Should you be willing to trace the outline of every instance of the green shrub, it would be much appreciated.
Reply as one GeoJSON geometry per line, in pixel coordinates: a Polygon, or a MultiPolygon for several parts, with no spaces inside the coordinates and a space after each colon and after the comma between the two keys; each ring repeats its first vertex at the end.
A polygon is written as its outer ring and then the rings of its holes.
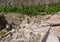
{"type": "Polygon", "coordinates": [[[54,13],[60,11],[60,3],[58,2],[59,3],[54,3],[50,4],[48,8],[45,10],[47,14],[48,13],[54,13]]]}
{"type": "Polygon", "coordinates": [[[0,12],[4,12],[4,8],[2,7],[0,7],[0,12]]]}

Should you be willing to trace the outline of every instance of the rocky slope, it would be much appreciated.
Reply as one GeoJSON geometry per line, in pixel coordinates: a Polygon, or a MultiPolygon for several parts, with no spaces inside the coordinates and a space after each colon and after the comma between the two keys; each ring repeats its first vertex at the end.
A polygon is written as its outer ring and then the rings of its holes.
{"type": "MultiPolygon", "coordinates": [[[[60,13],[57,13],[55,15],[45,15],[45,16],[27,16],[27,15],[22,15],[18,13],[9,13],[9,14],[4,15],[7,22],[8,21],[9,25],[11,24],[12,27],[8,27],[7,25],[6,28],[4,30],[6,30],[7,31],[7,29],[9,29],[10,28],[11,30],[7,32],[4,35],[0,36],[0,42],[41,42],[44,41],[45,42],[44,40],[46,40],[47,42],[50,40],[49,38],[51,38],[52,34],[51,33],[53,33],[54,35],[53,38],[57,38],[57,40],[56,39],[54,39],[54,42],[55,42],[55,40],[58,42],[59,42],[60,34],[59,32],[60,32],[59,26],[60,27],[60,25],[59,25],[59,20],[60,20],[60,13]],[[47,35],[47,33],[49,34],[50,33],[50,35],[46,36],[47,35]],[[47,37],[48,39],[43,39],[47,37]],[[49,30],[49,29],[51,29],[49,30]],[[51,22],[52,21],[52,22],[51,22]],[[47,41],[48,40],[48,41],[47,41]]],[[[51,40],[52,41],[52,40],[51,40]]]]}

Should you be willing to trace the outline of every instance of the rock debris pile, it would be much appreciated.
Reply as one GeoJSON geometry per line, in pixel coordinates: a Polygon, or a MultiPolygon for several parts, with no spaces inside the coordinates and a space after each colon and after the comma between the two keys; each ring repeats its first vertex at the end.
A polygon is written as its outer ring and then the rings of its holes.
{"type": "Polygon", "coordinates": [[[12,13],[4,15],[5,16],[5,20],[8,21],[7,24],[5,25],[6,27],[2,31],[8,31],[4,35],[0,36],[0,42],[41,42],[43,40],[45,42],[43,39],[47,37],[47,39],[45,39],[48,42],[49,42],[49,39],[50,41],[53,41],[53,40],[50,40],[51,39],[51,35],[55,42],[55,39],[54,38],[56,38],[57,40],[56,41],[58,41],[59,42],[59,40],[58,39],[60,38],[60,29],[59,28],[60,27],[59,23],[60,24],[60,21],[59,21],[60,20],[60,13],[54,15],[46,15],[46,16],[41,16],[39,15],[39,16],[27,16],[27,15],[22,15],[18,13],[14,13],[12,14],[12,13]],[[48,37],[47,36],[45,37],[45,35],[46,35],[48,30],[50,29],[50,31],[49,32],[50,34],[48,35],[48,37]],[[53,35],[54,33],[55,35],[53,35]],[[50,26],[50,25],[52,25],[50,26]],[[53,36],[52,35],[53,35],[53,36]]]}
{"type": "MultiPolygon", "coordinates": [[[[12,25],[12,29],[5,34],[1,37],[1,39],[2,37],[1,42],[40,42],[41,36],[41,34],[39,32],[40,28],[39,30],[40,25],[39,27],[40,23],[40,17],[34,16],[26,16],[28,15],[21,16],[14,14],[16,15],[8,14],[6,15],[5,16],[6,20],[8,20],[9,26],[11,23],[12,25]],[[37,29],[37,31],[35,30],[33,29],[37,29]],[[14,24],[12,24],[12,23],[13,23],[14,24]]],[[[10,28],[8,27],[7,25],[8,29],[10,28]]]]}

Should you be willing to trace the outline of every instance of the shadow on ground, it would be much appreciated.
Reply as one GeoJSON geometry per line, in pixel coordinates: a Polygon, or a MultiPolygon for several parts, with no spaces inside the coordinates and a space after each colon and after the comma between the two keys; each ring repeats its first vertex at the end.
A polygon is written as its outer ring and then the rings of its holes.
{"type": "Polygon", "coordinates": [[[5,17],[2,13],[0,16],[0,31],[6,27],[6,25],[8,22],[5,18],[5,17]]]}

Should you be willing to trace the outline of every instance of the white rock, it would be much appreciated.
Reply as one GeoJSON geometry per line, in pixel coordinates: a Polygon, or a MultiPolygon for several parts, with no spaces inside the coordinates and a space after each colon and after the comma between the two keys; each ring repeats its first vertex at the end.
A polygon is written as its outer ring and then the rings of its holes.
{"type": "Polygon", "coordinates": [[[55,35],[51,33],[50,33],[48,37],[46,42],[59,42],[58,37],[55,35]]]}

